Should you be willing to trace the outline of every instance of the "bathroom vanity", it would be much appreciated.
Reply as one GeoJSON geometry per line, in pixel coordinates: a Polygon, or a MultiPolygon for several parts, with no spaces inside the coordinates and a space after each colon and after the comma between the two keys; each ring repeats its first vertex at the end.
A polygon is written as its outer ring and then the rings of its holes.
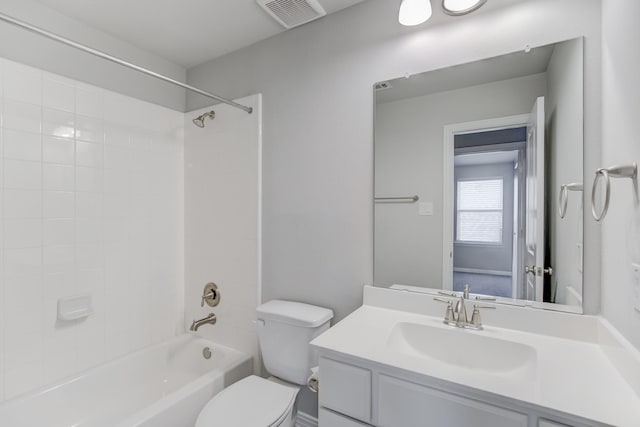
{"type": "Polygon", "coordinates": [[[321,427],[377,426],[383,427],[466,426],[482,427],[640,426],[640,357],[602,318],[503,305],[483,313],[484,330],[461,329],[443,323],[445,308],[429,294],[368,287],[364,290],[364,305],[311,343],[319,352],[320,367],[319,420],[321,427]]]}

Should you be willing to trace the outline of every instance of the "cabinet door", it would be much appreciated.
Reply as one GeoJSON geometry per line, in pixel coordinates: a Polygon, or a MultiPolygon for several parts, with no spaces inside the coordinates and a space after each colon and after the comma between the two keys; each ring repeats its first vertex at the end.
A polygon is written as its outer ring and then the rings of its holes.
{"type": "Polygon", "coordinates": [[[364,424],[342,415],[333,412],[324,408],[320,408],[319,413],[319,427],[368,427],[368,424],[364,424]]]}
{"type": "Polygon", "coordinates": [[[370,422],[371,414],[371,371],[366,369],[324,358],[320,358],[319,365],[320,369],[319,396],[319,405],[348,416],[366,422],[370,422]]]}
{"type": "Polygon", "coordinates": [[[384,375],[379,375],[378,408],[378,427],[385,427],[493,427],[527,427],[528,419],[526,414],[511,411],[416,384],[384,375]]]}

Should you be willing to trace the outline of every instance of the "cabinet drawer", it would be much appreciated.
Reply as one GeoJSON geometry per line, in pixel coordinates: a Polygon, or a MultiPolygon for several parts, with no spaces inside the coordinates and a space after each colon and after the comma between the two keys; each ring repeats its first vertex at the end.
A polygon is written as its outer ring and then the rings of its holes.
{"type": "Polygon", "coordinates": [[[366,369],[324,358],[320,358],[319,364],[320,370],[319,401],[319,405],[341,413],[365,422],[370,422],[371,414],[371,372],[366,369]]]}
{"type": "Polygon", "coordinates": [[[320,408],[319,413],[319,427],[368,427],[368,425],[354,420],[352,419],[333,412],[324,408],[320,408]]]}
{"type": "Polygon", "coordinates": [[[497,407],[409,382],[380,374],[379,379],[378,408],[378,427],[463,427],[467,426],[482,427],[528,427],[528,415],[497,407]]]}

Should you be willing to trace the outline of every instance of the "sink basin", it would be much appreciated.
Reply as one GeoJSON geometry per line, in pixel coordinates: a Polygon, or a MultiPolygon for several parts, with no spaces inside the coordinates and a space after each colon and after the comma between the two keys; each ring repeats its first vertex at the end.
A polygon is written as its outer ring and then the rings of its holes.
{"type": "Polygon", "coordinates": [[[536,352],[534,348],[524,344],[487,336],[485,332],[479,331],[472,331],[450,327],[439,327],[422,324],[402,322],[392,328],[387,344],[391,351],[398,352],[411,356],[444,363],[458,367],[494,373],[508,373],[520,369],[534,367],[536,359],[536,352]]]}

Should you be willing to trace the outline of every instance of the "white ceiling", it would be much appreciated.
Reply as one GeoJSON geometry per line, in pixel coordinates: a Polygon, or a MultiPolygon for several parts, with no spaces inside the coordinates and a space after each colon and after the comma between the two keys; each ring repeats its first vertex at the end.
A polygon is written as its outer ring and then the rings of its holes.
{"type": "MultiPolygon", "coordinates": [[[[286,30],[275,21],[253,0],[111,0],[103,1],[81,0],[37,0],[42,4],[109,34],[185,67],[189,68],[285,31],[286,30]]],[[[361,2],[365,0],[319,0],[327,13],[333,13],[361,2]]]]}

